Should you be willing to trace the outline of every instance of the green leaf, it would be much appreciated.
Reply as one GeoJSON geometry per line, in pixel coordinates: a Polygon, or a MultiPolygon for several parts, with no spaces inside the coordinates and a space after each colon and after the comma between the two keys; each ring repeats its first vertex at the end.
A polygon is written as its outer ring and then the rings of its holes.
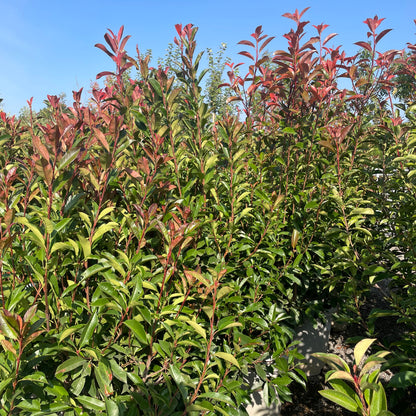
{"type": "Polygon", "coordinates": [[[110,360],[110,365],[113,375],[119,380],[124,383],[127,383],[127,372],[113,359],[110,360]]]}
{"type": "Polygon", "coordinates": [[[370,208],[355,208],[350,212],[349,216],[358,215],[374,215],[374,210],[370,208]]]}
{"type": "Polygon", "coordinates": [[[217,293],[217,301],[219,300],[230,293],[234,291],[234,290],[232,287],[228,286],[221,286],[217,293]]]}
{"type": "Polygon", "coordinates": [[[14,327],[13,327],[9,321],[11,317],[5,315],[3,310],[1,310],[0,313],[0,329],[6,337],[16,340],[18,339],[18,333],[14,327]]]}
{"type": "Polygon", "coordinates": [[[371,345],[377,339],[364,339],[357,343],[357,344],[354,349],[354,355],[355,363],[358,367],[360,365],[361,361],[365,354],[368,349],[371,345]]]}
{"type": "Polygon", "coordinates": [[[199,398],[206,398],[211,399],[217,401],[221,401],[226,403],[232,406],[235,406],[235,404],[231,398],[231,397],[228,396],[224,394],[217,392],[207,392],[199,395],[199,398]]]}
{"type": "Polygon", "coordinates": [[[45,374],[39,371],[37,371],[22,378],[22,380],[29,381],[37,383],[47,384],[48,382],[48,381],[45,376],[45,374]]]}
{"type": "Polygon", "coordinates": [[[139,106],[135,106],[131,108],[131,112],[133,113],[135,119],[144,124],[147,125],[147,120],[144,114],[141,112],[142,110],[139,106]]]}
{"type": "Polygon", "coordinates": [[[329,353],[313,353],[311,355],[330,365],[333,369],[338,370],[346,370],[344,371],[350,372],[350,370],[348,365],[343,359],[339,357],[335,354],[329,353]]]}
{"type": "Polygon", "coordinates": [[[203,401],[198,401],[191,405],[187,407],[187,411],[190,413],[191,412],[198,412],[198,414],[203,414],[204,411],[209,411],[213,412],[215,411],[215,407],[209,402],[205,400],[203,401]]]}
{"type": "Polygon", "coordinates": [[[77,149],[72,149],[66,152],[58,163],[57,165],[57,169],[61,171],[62,170],[63,170],[75,160],[78,155],[80,150],[76,148],[77,149]]]}
{"type": "Polygon", "coordinates": [[[381,411],[383,411],[387,410],[387,400],[386,396],[385,391],[380,381],[377,384],[379,388],[377,390],[373,391],[373,393],[371,397],[370,410],[370,416],[378,416],[381,411]]]}
{"type": "MultiPolygon", "coordinates": [[[[20,400],[16,406],[16,408],[24,410],[28,412],[29,413],[23,413],[24,414],[36,414],[37,412],[41,410],[40,404],[40,400],[38,399],[30,399],[30,401],[28,401],[28,400],[24,398],[20,400]]],[[[18,414],[23,414],[20,411],[18,414]]]]}
{"type": "Polygon", "coordinates": [[[87,269],[82,273],[82,278],[85,279],[86,279],[99,272],[106,270],[111,266],[107,265],[103,265],[98,263],[93,265],[87,269]]]}
{"type": "Polygon", "coordinates": [[[6,304],[6,309],[10,312],[12,312],[16,305],[24,298],[26,294],[24,288],[24,286],[18,286],[13,290],[8,298],[7,297],[6,304]]]}
{"type": "Polygon", "coordinates": [[[109,296],[114,299],[117,303],[119,305],[120,305],[123,310],[127,307],[125,300],[122,293],[122,289],[117,287],[115,284],[111,284],[110,282],[103,282],[98,284],[99,287],[105,295],[109,296]]]}
{"type": "Polygon", "coordinates": [[[142,324],[136,320],[132,319],[133,320],[126,320],[124,323],[128,328],[132,330],[134,334],[139,341],[141,343],[147,345],[148,343],[147,336],[146,338],[146,333],[142,324]]]}
{"type": "Polygon", "coordinates": [[[188,390],[186,387],[186,381],[183,375],[180,371],[176,364],[175,365],[171,364],[169,369],[173,379],[178,387],[179,390],[184,401],[187,401],[188,395],[188,390]]]}
{"type": "Polygon", "coordinates": [[[14,377],[12,376],[0,381],[0,394],[1,396],[3,392],[8,386],[12,386],[12,383],[14,379],[14,377]]]}
{"type": "Polygon", "coordinates": [[[189,325],[200,335],[206,340],[206,332],[204,328],[195,321],[187,319],[189,320],[184,321],[189,325]]]}
{"type": "Polygon", "coordinates": [[[94,371],[95,376],[98,384],[102,392],[107,397],[113,394],[113,389],[111,379],[112,381],[112,373],[111,371],[105,363],[105,362],[101,360],[98,364],[94,371]]]}
{"type": "Polygon", "coordinates": [[[85,345],[89,344],[92,336],[97,326],[98,322],[98,312],[97,309],[91,317],[88,323],[84,328],[81,334],[80,341],[80,348],[81,348],[85,345]]]}
{"type": "Polygon", "coordinates": [[[345,394],[338,391],[330,390],[320,390],[319,393],[325,398],[343,407],[348,410],[353,412],[360,413],[359,411],[359,407],[356,401],[352,398],[345,394]]]}
{"type": "Polygon", "coordinates": [[[47,218],[42,218],[43,224],[44,222],[45,229],[48,234],[50,234],[54,231],[55,227],[55,226],[54,222],[47,218]]]}
{"type": "Polygon", "coordinates": [[[85,259],[87,259],[91,254],[91,246],[89,240],[84,237],[80,234],[77,234],[78,238],[79,241],[83,250],[84,258],[85,259]]]}
{"type": "Polygon", "coordinates": [[[305,205],[305,209],[313,209],[319,206],[319,203],[316,201],[314,200],[309,202],[305,205]]]}
{"type": "Polygon", "coordinates": [[[55,374],[64,373],[71,371],[76,368],[80,367],[82,365],[87,362],[84,358],[80,357],[72,357],[67,360],[63,363],[58,366],[55,374]]]}
{"type": "Polygon", "coordinates": [[[93,236],[92,241],[93,243],[105,233],[119,226],[118,225],[116,222],[108,222],[110,223],[103,224],[96,230],[93,236]]]}
{"type": "Polygon", "coordinates": [[[72,381],[70,390],[75,396],[79,396],[81,393],[85,385],[86,381],[86,377],[83,375],[72,381]]]}
{"type": "Polygon", "coordinates": [[[81,218],[85,226],[86,223],[88,225],[87,229],[90,230],[92,226],[92,223],[90,218],[86,213],[82,212],[78,212],[78,214],[81,218]]]}
{"type": "Polygon", "coordinates": [[[73,245],[67,242],[58,242],[54,243],[50,251],[50,255],[51,254],[58,250],[72,250],[74,249],[73,245]]]}
{"type": "Polygon", "coordinates": [[[232,327],[241,326],[243,325],[239,322],[235,322],[235,319],[237,319],[233,316],[229,316],[224,318],[223,318],[218,322],[217,329],[218,327],[217,332],[218,332],[225,329],[231,328],[232,327]]]}
{"type": "Polygon", "coordinates": [[[29,238],[32,237],[31,239],[42,249],[46,251],[46,248],[44,238],[42,234],[39,229],[35,225],[30,223],[28,219],[25,217],[17,217],[15,221],[20,224],[25,225],[30,231],[32,231],[27,234],[29,238]]]}
{"type": "Polygon", "coordinates": [[[354,383],[354,379],[351,374],[345,371],[335,371],[328,377],[326,381],[330,381],[336,379],[342,379],[354,383]]]}
{"type": "Polygon", "coordinates": [[[106,397],[105,402],[107,416],[119,416],[119,409],[116,402],[107,398],[106,397]]]}
{"type": "Polygon", "coordinates": [[[162,97],[163,94],[162,93],[161,87],[159,83],[156,79],[150,77],[149,82],[151,85],[156,94],[160,97],[162,97]]]}
{"type": "Polygon", "coordinates": [[[207,172],[216,162],[218,158],[218,154],[213,154],[215,155],[210,156],[206,162],[205,167],[205,172],[207,172]]]}
{"type": "Polygon", "coordinates": [[[416,372],[414,371],[403,371],[394,375],[391,379],[388,385],[388,387],[402,388],[403,389],[411,386],[415,386],[416,384],[416,372]]]}
{"type": "Polygon", "coordinates": [[[90,410],[99,411],[103,411],[107,408],[106,407],[104,402],[95,398],[87,396],[79,396],[75,399],[79,402],[80,402],[83,407],[88,409],[90,410]]]}
{"type": "Polygon", "coordinates": [[[294,128],[290,127],[286,127],[283,129],[283,133],[292,134],[297,134],[296,130],[294,128]]]}
{"type": "Polygon", "coordinates": [[[238,214],[235,220],[235,224],[236,224],[243,218],[247,216],[252,217],[251,213],[250,215],[249,213],[254,209],[251,207],[247,207],[242,210],[240,214],[238,214]]]}
{"type": "Polygon", "coordinates": [[[223,352],[216,352],[214,355],[217,357],[229,362],[239,368],[241,367],[235,357],[231,354],[223,352]]]}
{"type": "Polygon", "coordinates": [[[73,333],[78,331],[79,329],[84,327],[86,325],[84,324],[80,324],[73,326],[64,330],[61,334],[59,340],[59,342],[63,342],[62,341],[73,333]]]}

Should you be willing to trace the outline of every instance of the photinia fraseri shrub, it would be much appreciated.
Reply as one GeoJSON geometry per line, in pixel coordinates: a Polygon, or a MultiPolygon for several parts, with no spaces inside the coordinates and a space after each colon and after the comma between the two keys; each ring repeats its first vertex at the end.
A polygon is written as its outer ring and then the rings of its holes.
{"type": "MultiPolygon", "coordinates": [[[[296,22],[296,28],[285,35],[288,42],[288,51],[275,51],[271,64],[267,57],[258,61],[257,54],[243,51],[243,55],[256,63],[245,76],[237,76],[233,71],[229,71],[230,85],[236,92],[235,99],[244,101],[251,94],[257,94],[261,107],[251,106],[247,121],[252,128],[256,159],[270,178],[267,185],[285,197],[286,207],[280,234],[287,236],[281,250],[284,264],[284,277],[292,281],[298,299],[305,305],[304,298],[312,302],[321,296],[315,290],[324,290],[325,285],[333,295],[332,301],[339,304],[340,287],[350,300],[369,283],[362,279],[368,265],[377,261],[373,251],[367,249],[373,237],[370,228],[375,205],[366,194],[366,184],[372,177],[370,172],[378,159],[369,150],[373,125],[389,111],[388,100],[392,87],[391,66],[397,51],[378,52],[377,45],[389,31],[376,32],[383,19],[368,19],[364,22],[369,28],[368,36],[374,41],[367,57],[348,57],[338,48],[329,48],[328,43],[336,34],[322,35],[327,25],[314,26],[319,35],[305,40],[305,28],[308,22],[300,21],[306,10],[284,15],[296,22]],[[342,77],[351,79],[352,90],[339,90],[338,81],[342,77]],[[381,91],[388,98],[381,100],[379,95],[381,91]],[[258,77],[251,76],[254,66],[258,77]]],[[[241,43],[255,50],[261,50],[261,42],[269,39],[258,27],[252,36],[259,44],[247,40],[241,43]]]]}
{"type": "MultiPolygon", "coordinates": [[[[97,44],[115,63],[117,70],[101,72],[98,77],[108,77],[103,88],[94,86],[89,106],[81,105],[81,91],[74,92],[72,108],[64,105],[57,96],[48,96],[48,116],[36,120],[32,115],[23,131],[15,119],[1,115],[1,133],[7,149],[1,156],[0,196],[1,238],[0,282],[2,307],[12,316],[22,316],[35,305],[42,336],[25,347],[15,385],[4,381],[0,412],[8,414],[53,412],[131,414],[242,414],[250,398],[245,378],[252,370],[259,374],[267,402],[291,400],[290,385],[293,380],[305,384],[304,374],[296,367],[299,356],[291,343],[293,326],[306,314],[312,315],[332,303],[340,305],[345,297],[355,302],[372,281],[378,259],[373,234],[387,217],[375,209],[373,174],[385,160],[371,145],[378,123],[391,114],[385,102],[377,101],[381,90],[391,91],[389,67],[395,54],[348,57],[338,48],[332,49],[327,44],[336,34],[322,35],[326,25],[315,26],[318,36],[305,40],[303,13],[286,14],[297,26],[286,35],[288,51],[277,51],[272,58],[263,55],[272,40],[257,27],[250,40],[240,42],[253,50],[241,53],[252,62],[246,76],[238,75],[230,63],[230,84],[247,117],[226,114],[214,119],[200,87],[207,72],[199,70],[202,56],[196,49],[197,27],[177,25],[175,42],[179,51],[176,73],[162,67],[150,68],[150,55],[130,57],[125,50],[129,36],[123,37],[123,29],[105,34],[106,45],[97,44]],[[338,89],[337,80],[342,76],[351,79],[352,91],[338,89]],[[129,78],[131,68],[137,69],[138,79],[129,78]]],[[[0,366],[5,381],[14,370],[13,353],[9,347],[0,366]]],[[[382,37],[375,34],[380,18],[366,20],[371,36],[378,42],[382,37]]],[[[394,127],[395,147],[402,137],[394,127]]],[[[399,150],[386,141],[391,155],[399,150]]]]}
{"type": "Polygon", "coordinates": [[[124,53],[123,30],[105,35],[111,51],[100,45],[116,62],[115,83],[94,90],[92,107],[81,106],[81,91],[75,92],[73,107],[62,107],[58,97],[48,96],[49,112],[47,123],[30,121],[24,136],[18,136],[24,157],[11,169],[2,180],[3,194],[1,287],[4,309],[18,315],[32,305],[36,305],[44,336],[31,348],[25,349],[24,368],[29,372],[36,366],[37,372],[30,385],[23,380],[27,373],[16,374],[16,386],[3,382],[3,414],[65,411],[69,414],[100,412],[120,414],[173,414],[243,411],[249,399],[244,376],[253,368],[262,374],[267,400],[290,399],[290,380],[302,381],[302,372],[296,370],[296,351],[288,351],[292,332],[284,322],[289,316],[278,305],[280,296],[267,286],[265,270],[272,257],[258,249],[267,232],[260,227],[250,229],[252,204],[276,216],[281,199],[272,194],[269,207],[263,206],[255,188],[245,182],[249,175],[244,124],[232,116],[213,126],[208,108],[201,96],[201,76],[196,77],[200,55],[194,58],[196,28],[177,26],[179,46],[183,44],[183,72],[179,78],[184,90],[179,91],[166,69],[150,69],[147,58],[138,54],[137,61],[124,53]],[[135,65],[142,77],[126,84],[122,76],[129,64],[135,65]],[[266,375],[267,359],[273,355],[281,370],[277,377],[266,375]],[[263,258],[264,266],[255,264],[255,258],[263,258]],[[238,243],[243,232],[245,243],[238,243]],[[276,329],[271,337],[270,326],[276,329]]]}

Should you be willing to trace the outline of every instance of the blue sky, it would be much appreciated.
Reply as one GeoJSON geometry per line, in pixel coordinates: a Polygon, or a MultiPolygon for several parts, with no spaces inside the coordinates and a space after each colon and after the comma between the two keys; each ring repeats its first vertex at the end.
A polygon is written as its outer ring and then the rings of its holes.
{"type": "Polygon", "coordinates": [[[285,49],[286,45],[282,36],[293,27],[292,21],[282,17],[283,13],[310,8],[303,17],[311,22],[307,33],[312,36],[316,33],[311,24],[327,23],[331,26],[323,33],[337,32],[338,36],[331,40],[330,46],[342,45],[346,52],[351,54],[357,51],[354,42],[366,39],[366,27],[362,22],[368,17],[386,17],[379,30],[393,28],[380,44],[380,50],[403,49],[407,42],[416,43],[416,26],[413,21],[416,17],[416,0],[350,0],[346,1],[326,0],[302,0],[290,2],[279,0],[203,0],[146,0],[68,0],[0,0],[0,98],[4,99],[2,107],[7,113],[18,114],[28,98],[34,96],[34,109],[41,108],[47,94],[67,94],[67,103],[72,104],[72,91],[84,87],[83,97],[85,101],[97,73],[114,68],[111,60],[101,51],[93,46],[97,43],[105,43],[103,37],[108,27],[116,33],[121,25],[125,26],[125,33],[132,36],[125,49],[134,56],[137,43],[141,51],[152,49],[154,59],[162,56],[176,34],[174,25],[191,23],[199,27],[197,38],[200,51],[211,47],[215,52],[223,41],[228,45],[227,54],[235,63],[245,60],[236,54],[242,49],[236,42],[249,38],[256,27],[262,25],[265,33],[277,38],[268,46],[268,50],[285,49]]]}

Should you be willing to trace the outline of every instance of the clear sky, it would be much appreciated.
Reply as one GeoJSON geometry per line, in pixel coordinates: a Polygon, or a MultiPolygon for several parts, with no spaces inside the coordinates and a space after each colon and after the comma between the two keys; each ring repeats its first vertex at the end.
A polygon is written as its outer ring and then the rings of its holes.
{"type": "Polygon", "coordinates": [[[34,109],[42,108],[46,95],[67,94],[67,103],[72,104],[72,91],[84,87],[83,97],[85,101],[97,73],[114,69],[113,63],[106,54],[93,46],[97,43],[106,44],[103,37],[108,27],[116,33],[121,25],[125,26],[125,33],[132,36],[125,49],[134,57],[137,43],[141,51],[152,50],[154,59],[162,56],[176,34],[174,25],[191,23],[199,27],[197,38],[200,51],[211,47],[215,52],[223,41],[228,45],[227,54],[235,62],[244,62],[244,58],[236,54],[242,48],[236,42],[249,38],[256,27],[262,25],[265,33],[277,37],[268,45],[268,50],[285,49],[286,45],[283,35],[293,27],[294,22],[281,16],[285,13],[310,7],[303,19],[310,20],[308,35],[312,36],[316,33],[311,24],[325,23],[331,25],[324,33],[329,34],[336,31],[339,35],[330,41],[330,46],[342,45],[348,54],[353,54],[357,49],[353,42],[366,40],[367,27],[362,23],[366,18],[376,16],[386,18],[379,30],[394,28],[380,43],[380,50],[403,49],[407,42],[416,43],[416,26],[413,21],[416,17],[416,0],[307,0],[288,1],[276,0],[105,0],[0,0],[0,96],[3,100],[2,107],[7,113],[18,114],[28,98],[34,96],[34,109]]]}

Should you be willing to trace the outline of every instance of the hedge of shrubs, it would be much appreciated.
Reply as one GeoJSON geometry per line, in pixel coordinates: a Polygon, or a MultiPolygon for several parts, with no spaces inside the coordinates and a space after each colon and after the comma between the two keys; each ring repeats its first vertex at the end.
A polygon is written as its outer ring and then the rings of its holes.
{"type": "Polygon", "coordinates": [[[361,322],[362,338],[375,337],[380,348],[392,351],[384,365],[396,373],[387,388],[391,410],[416,382],[415,316],[416,108],[415,101],[416,45],[408,44],[408,50],[380,52],[378,44],[389,30],[378,31],[383,18],[366,19],[368,40],[356,43],[363,49],[350,58],[339,48],[328,47],[335,34],[324,35],[326,25],[314,26],[317,34],[307,39],[301,12],[284,15],[294,21],[295,27],[286,35],[288,50],[266,54],[271,39],[259,26],[243,45],[248,66],[228,64],[227,80],[220,86],[229,96],[227,103],[207,99],[203,92],[203,80],[210,68],[200,70],[202,52],[197,54],[196,27],[177,25],[175,43],[179,60],[170,68],[150,68],[150,56],[130,56],[125,49],[128,36],[123,37],[123,29],[105,34],[106,45],[96,44],[115,62],[115,72],[104,71],[96,77],[108,77],[104,88],[94,87],[88,104],[82,104],[82,90],[73,93],[73,106],[64,105],[57,96],[48,96],[47,108],[39,115],[31,109],[26,120],[0,112],[0,303],[0,415],[72,415],[93,414],[126,415],[244,414],[250,395],[246,374],[255,371],[261,379],[266,402],[291,400],[291,383],[307,384],[293,338],[294,329],[304,318],[317,319],[327,308],[336,307],[340,318],[361,322]],[[381,281],[389,283],[384,298],[390,307],[363,316],[360,311],[372,287],[381,281]],[[390,341],[377,332],[377,321],[387,316],[397,322],[397,336],[390,341]],[[278,373],[270,376],[270,362],[278,373]]]}

